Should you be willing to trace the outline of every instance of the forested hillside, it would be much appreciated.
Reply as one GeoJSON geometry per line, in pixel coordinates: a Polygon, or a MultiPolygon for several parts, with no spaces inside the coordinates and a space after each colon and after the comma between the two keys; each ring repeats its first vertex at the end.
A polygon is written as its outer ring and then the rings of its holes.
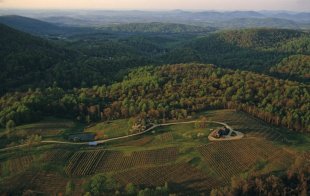
{"type": "Polygon", "coordinates": [[[165,57],[170,63],[187,62],[191,62],[195,61],[200,62],[211,63],[222,66],[237,69],[243,69],[268,73],[270,68],[271,67],[277,64],[284,58],[292,54],[310,54],[310,34],[304,32],[293,30],[261,29],[250,29],[246,30],[226,31],[212,34],[201,38],[194,39],[192,42],[184,44],[183,47],[179,47],[172,51],[165,57]]]}
{"type": "Polygon", "coordinates": [[[2,93],[8,89],[16,89],[22,86],[34,85],[39,86],[46,84],[50,85],[52,82],[57,81],[57,75],[50,75],[57,65],[60,66],[60,63],[64,64],[67,61],[71,61],[75,59],[76,55],[74,52],[61,48],[49,43],[48,41],[17,31],[4,25],[0,25],[0,42],[1,46],[0,51],[0,63],[1,67],[0,80],[1,86],[0,93],[2,93]]]}
{"type": "Polygon", "coordinates": [[[172,65],[157,67],[146,67],[133,70],[122,82],[107,86],[95,86],[91,88],[76,89],[69,91],[56,87],[22,93],[7,94],[0,99],[0,119],[1,125],[5,126],[8,121],[12,120],[17,124],[34,121],[40,116],[49,115],[65,116],[88,122],[111,119],[126,118],[139,115],[143,118],[147,117],[155,121],[159,119],[181,119],[203,110],[221,108],[234,108],[245,111],[270,123],[287,127],[299,131],[309,132],[310,108],[309,86],[300,83],[280,80],[270,77],[249,72],[223,69],[211,65],[192,64],[172,65]]]}
{"type": "Polygon", "coordinates": [[[288,57],[284,59],[277,65],[271,68],[270,72],[277,74],[282,75],[282,77],[291,78],[295,79],[294,78],[309,82],[310,76],[310,56],[308,55],[294,55],[288,57]]]}

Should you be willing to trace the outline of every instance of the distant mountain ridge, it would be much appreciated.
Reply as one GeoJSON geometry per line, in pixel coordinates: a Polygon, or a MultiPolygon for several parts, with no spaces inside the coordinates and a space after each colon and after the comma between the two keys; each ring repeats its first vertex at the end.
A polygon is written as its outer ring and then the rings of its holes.
{"type": "Polygon", "coordinates": [[[65,27],[54,24],[36,19],[17,15],[6,15],[4,16],[0,16],[0,23],[11,27],[15,29],[29,33],[35,35],[46,36],[50,36],[52,35],[57,36],[61,36],[69,34],[74,34],[84,32],[88,30],[86,29],[74,27],[65,27]]]}
{"type": "Polygon", "coordinates": [[[119,32],[123,32],[134,33],[132,32],[141,33],[205,33],[210,32],[215,30],[215,28],[207,27],[203,27],[191,25],[180,24],[170,23],[166,23],[155,22],[151,23],[134,23],[115,25],[103,28],[101,29],[107,31],[119,32]]]}
{"type": "Polygon", "coordinates": [[[41,21],[36,19],[29,18],[16,15],[9,15],[7,16],[0,16],[0,23],[4,24],[16,29],[34,34],[39,34],[37,35],[44,34],[59,34],[63,32],[62,28],[50,23],[41,21]]]}
{"type": "Polygon", "coordinates": [[[184,10],[162,11],[124,10],[125,11],[107,10],[95,10],[61,11],[47,12],[43,17],[42,12],[38,11],[28,12],[20,10],[11,11],[3,10],[2,15],[6,14],[7,15],[14,14],[34,18],[58,25],[65,26],[85,27],[88,26],[96,27],[119,24],[138,23],[150,23],[154,22],[167,23],[175,23],[205,26],[215,25],[215,27],[219,27],[226,28],[222,23],[228,24],[230,23],[229,27],[239,28],[240,26],[243,27],[241,23],[240,19],[248,19],[246,27],[244,28],[267,27],[292,28],[310,28],[310,12],[298,12],[276,11],[188,11],[184,10]],[[278,20],[271,23],[269,19],[278,20]],[[276,25],[277,21],[281,24],[276,25]],[[255,22],[248,22],[252,20],[255,22]],[[266,25],[262,25],[266,22],[266,25]]]}

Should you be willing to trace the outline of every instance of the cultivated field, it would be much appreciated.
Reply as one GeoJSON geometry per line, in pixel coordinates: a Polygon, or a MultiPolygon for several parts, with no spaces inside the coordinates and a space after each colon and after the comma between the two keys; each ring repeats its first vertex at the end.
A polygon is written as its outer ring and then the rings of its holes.
{"type": "Polygon", "coordinates": [[[176,164],[172,164],[160,166],[146,167],[141,167],[122,172],[116,174],[115,177],[118,181],[124,185],[131,183],[138,184],[142,186],[163,186],[166,182],[174,185],[174,191],[187,190],[203,191],[207,191],[219,185],[221,183],[216,179],[209,176],[205,173],[200,170],[193,167],[189,164],[185,163],[178,163],[176,164]]]}
{"type": "Polygon", "coordinates": [[[0,162],[0,177],[2,176],[6,176],[18,173],[23,171],[30,167],[33,161],[34,161],[34,157],[31,155],[26,155],[0,162]]]}
{"type": "Polygon", "coordinates": [[[243,173],[250,172],[257,172],[264,169],[267,170],[272,168],[276,170],[280,170],[291,165],[295,155],[281,148],[275,146],[271,143],[263,139],[249,138],[245,139],[234,141],[216,142],[201,146],[197,147],[197,149],[201,154],[209,167],[219,178],[227,184],[229,184],[231,179],[234,175],[239,175],[243,173]]]}
{"type": "Polygon", "coordinates": [[[165,148],[153,150],[141,151],[133,152],[130,154],[126,154],[122,152],[116,151],[109,151],[103,159],[99,165],[97,169],[97,172],[107,172],[123,170],[131,168],[152,165],[156,165],[163,164],[175,161],[177,159],[178,153],[178,148],[173,147],[171,148],[165,148]]]}

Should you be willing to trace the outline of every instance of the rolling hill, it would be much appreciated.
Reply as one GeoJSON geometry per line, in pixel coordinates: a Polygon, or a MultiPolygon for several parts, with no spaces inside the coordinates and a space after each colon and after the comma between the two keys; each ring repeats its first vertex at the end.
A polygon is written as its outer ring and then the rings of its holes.
{"type": "Polygon", "coordinates": [[[39,84],[36,86],[40,86],[50,82],[46,76],[52,73],[48,71],[54,70],[57,64],[62,62],[69,61],[75,58],[74,52],[64,49],[52,44],[45,40],[16,30],[4,25],[0,24],[0,42],[1,46],[0,51],[0,63],[1,67],[0,80],[1,86],[0,91],[2,94],[5,90],[22,86],[26,86],[30,84],[39,84]]]}
{"type": "Polygon", "coordinates": [[[65,31],[60,27],[50,23],[26,17],[19,16],[15,15],[10,15],[8,16],[1,16],[0,19],[0,23],[4,24],[16,29],[33,34],[40,35],[57,34],[61,34],[65,31]]]}
{"type": "Polygon", "coordinates": [[[184,43],[172,50],[164,57],[170,63],[193,62],[200,62],[211,63],[222,66],[237,69],[245,69],[268,73],[270,68],[271,67],[279,63],[281,60],[289,55],[296,54],[309,54],[310,50],[309,49],[310,34],[302,31],[281,29],[247,29],[243,30],[231,30],[223,31],[194,39],[188,43],[184,43]]]}

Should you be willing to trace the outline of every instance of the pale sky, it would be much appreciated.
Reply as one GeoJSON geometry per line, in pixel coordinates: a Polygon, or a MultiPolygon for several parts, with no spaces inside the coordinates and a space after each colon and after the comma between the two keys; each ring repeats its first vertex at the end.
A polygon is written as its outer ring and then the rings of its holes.
{"type": "Polygon", "coordinates": [[[150,10],[154,9],[159,10],[183,9],[187,10],[191,9],[206,10],[281,10],[304,11],[310,11],[310,0],[0,0],[0,8],[43,9],[106,9],[146,9],[150,10]]]}

